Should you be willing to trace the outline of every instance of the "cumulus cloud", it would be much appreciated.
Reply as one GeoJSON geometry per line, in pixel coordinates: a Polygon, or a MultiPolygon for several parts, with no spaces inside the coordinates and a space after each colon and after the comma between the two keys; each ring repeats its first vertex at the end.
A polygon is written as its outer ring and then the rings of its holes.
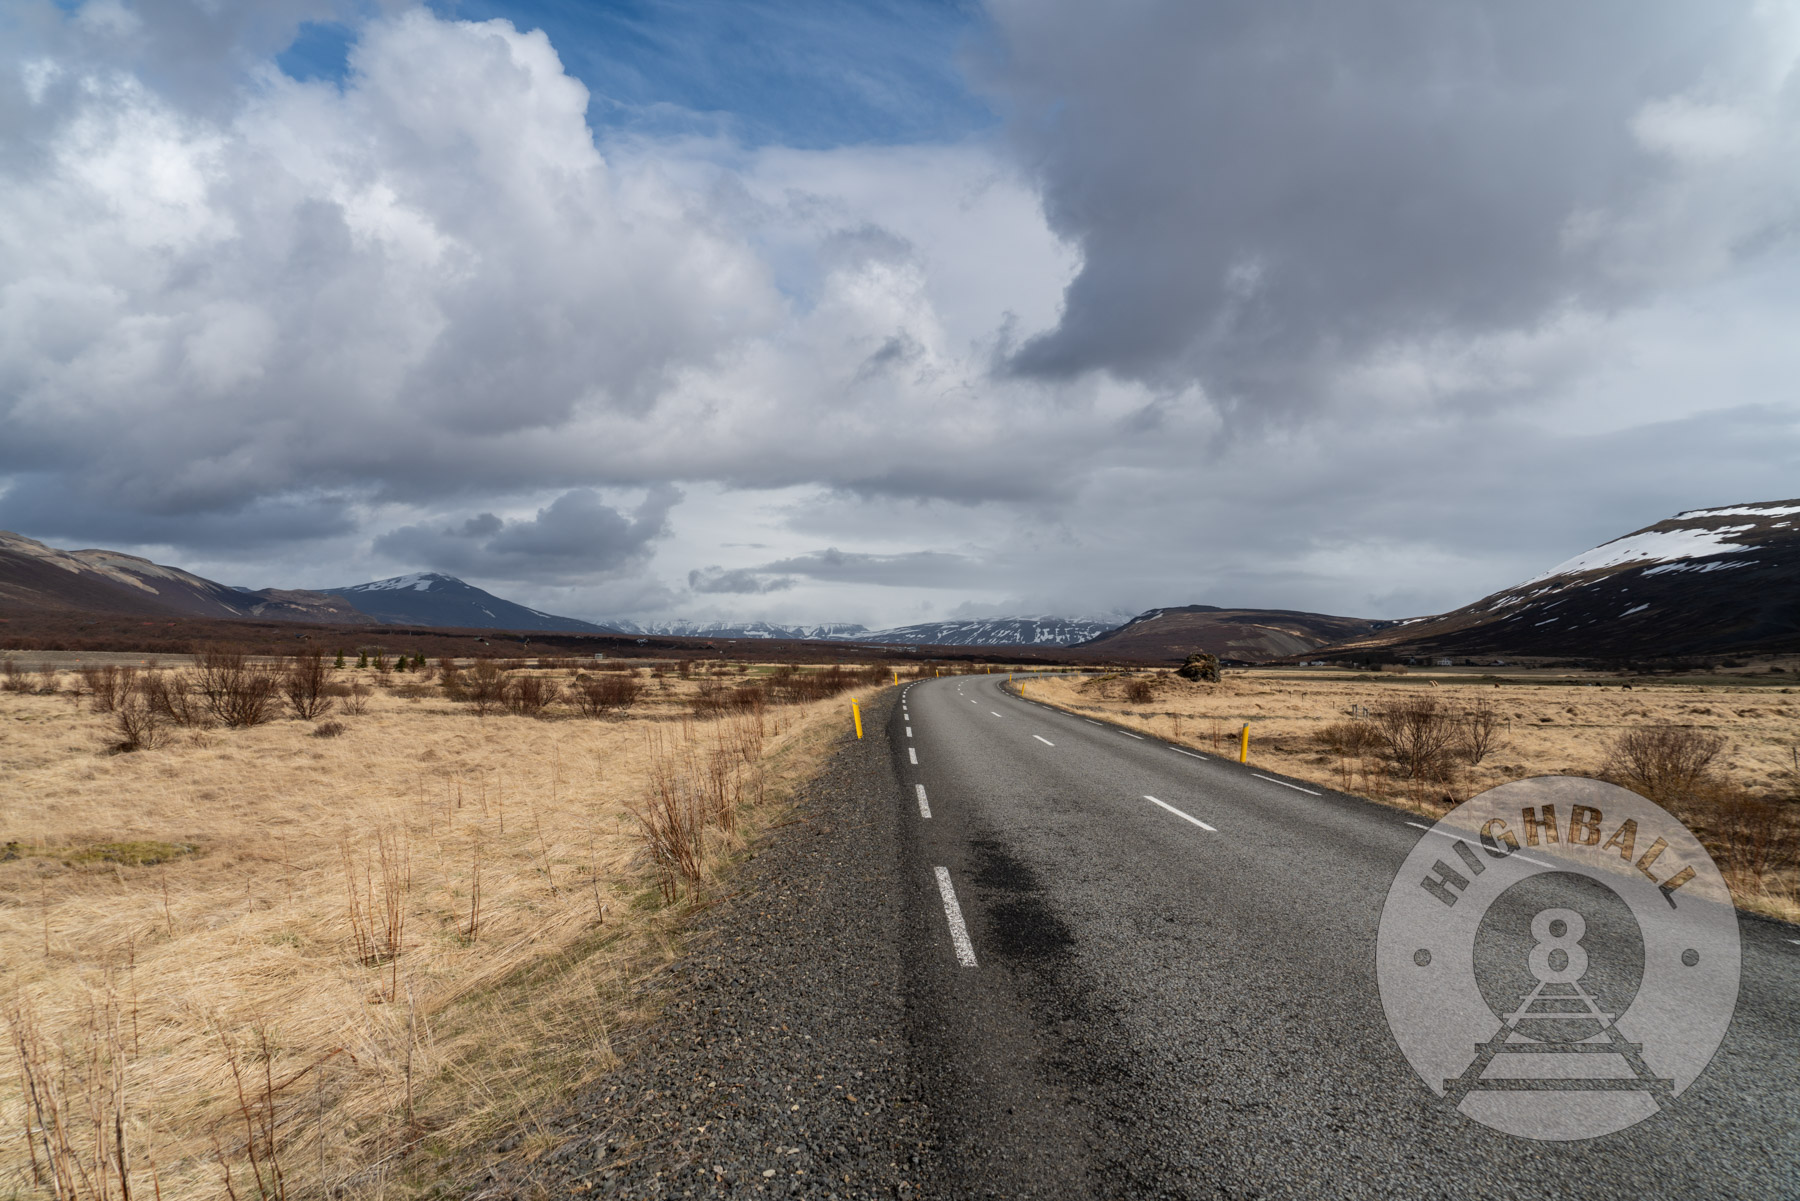
{"type": "Polygon", "coordinates": [[[893,624],[947,611],[1092,611],[1200,601],[1397,615],[1460,602],[1671,511],[1779,495],[1800,465],[1790,381],[1800,369],[1792,270],[1796,33],[1775,6],[1407,4],[1399,0],[1094,6],[997,0],[981,82],[1008,122],[991,141],[806,149],[590,128],[591,94],[544,34],[395,4],[0,1],[11,24],[0,58],[0,525],[66,543],[122,543],[244,583],[333,584],[425,566],[507,585],[527,604],[589,617],[654,616],[693,602],[732,616],[893,624]],[[302,21],[336,19],[352,34],[344,78],[298,82],[273,63],[302,21]]]}
{"type": "Polygon", "coordinates": [[[377,537],[374,549],[397,560],[442,571],[491,579],[553,581],[615,573],[646,561],[653,542],[667,535],[669,512],[682,496],[672,485],[654,488],[629,516],[606,504],[590,489],[569,490],[529,519],[504,520],[492,513],[480,513],[450,527],[424,524],[403,526],[377,537]]]}

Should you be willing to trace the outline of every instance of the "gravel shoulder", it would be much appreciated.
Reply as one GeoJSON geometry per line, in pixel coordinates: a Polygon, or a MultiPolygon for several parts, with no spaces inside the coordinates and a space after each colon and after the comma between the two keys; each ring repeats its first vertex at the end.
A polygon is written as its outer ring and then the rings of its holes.
{"type": "Polygon", "coordinates": [[[905,895],[894,771],[884,729],[896,702],[891,691],[865,714],[871,737],[838,748],[784,823],[773,830],[725,886],[726,896],[697,919],[689,953],[659,981],[670,997],[665,1012],[615,1073],[572,1102],[557,1125],[567,1141],[545,1154],[472,1187],[473,1198],[593,1195],[653,1198],[735,1196],[860,1198],[931,1195],[920,1181],[932,1171],[932,1125],[908,1050],[902,926],[905,895]]]}

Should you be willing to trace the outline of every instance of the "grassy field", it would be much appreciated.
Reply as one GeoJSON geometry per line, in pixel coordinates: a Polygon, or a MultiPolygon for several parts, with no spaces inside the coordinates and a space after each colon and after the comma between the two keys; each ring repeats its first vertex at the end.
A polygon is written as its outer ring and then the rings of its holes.
{"type": "MultiPolygon", "coordinates": [[[[560,699],[534,718],[447,698],[438,672],[331,671],[333,711],[312,722],[285,716],[244,728],[164,723],[154,748],[119,753],[120,726],[75,673],[14,677],[0,696],[0,1003],[9,1037],[0,1053],[0,1196],[123,1196],[185,1198],[408,1194],[505,1132],[542,1140],[538,1119],[573,1087],[604,1072],[655,1006],[654,972],[677,953],[686,916],[850,728],[845,694],[773,704],[771,671],[733,666],[719,673],[636,670],[637,699],[591,720],[560,699]]],[[[515,665],[506,678],[562,689],[573,669],[515,665]]],[[[857,679],[866,701],[879,687],[867,674],[857,679]]]]}
{"type": "MultiPolygon", "coordinates": [[[[1166,671],[1027,679],[1023,686],[1030,698],[1113,721],[1195,749],[1236,758],[1239,731],[1248,724],[1251,764],[1431,816],[1503,781],[1550,773],[1616,778],[1619,740],[1637,730],[1671,730],[1701,749],[1716,745],[1716,755],[1692,780],[1678,781],[1656,797],[1707,841],[1742,907],[1792,920],[1800,916],[1796,890],[1796,799],[1800,797],[1800,693],[1761,676],[1678,683],[1547,673],[1500,678],[1453,672],[1393,675],[1251,669],[1229,672],[1216,684],[1192,683],[1166,671]],[[1375,728],[1384,712],[1421,702],[1449,723],[1441,755],[1417,768],[1397,758],[1375,728]],[[1490,744],[1474,755],[1456,719],[1474,711],[1487,713],[1490,744]]],[[[1642,791],[1642,781],[1620,780],[1642,791]]]]}

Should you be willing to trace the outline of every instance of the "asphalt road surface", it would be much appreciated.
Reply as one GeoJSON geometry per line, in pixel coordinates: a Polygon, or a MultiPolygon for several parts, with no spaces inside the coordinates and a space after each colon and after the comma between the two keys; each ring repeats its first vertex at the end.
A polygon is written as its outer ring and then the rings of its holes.
{"type": "Polygon", "coordinates": [[[1800,1198],[1800,929],[1741,917],[1742,978],[1734,1019],[1722,1046],[1699,1081],[1652,1118],[1612,1136],[1572,1143],[1520,1139],[1479,1126],[1423,1086],[1385,1023],[1375,970],[1378,917],[1397,869],[1424,833],[1407,814],[1174,747],[1010,696],[997,675],[927,680],[908,686],[886,725],[900,814],[901,933],[909,1056],[936,1123],[936,1193],[948,1196],[1129,1197],[1800,1198]]]}

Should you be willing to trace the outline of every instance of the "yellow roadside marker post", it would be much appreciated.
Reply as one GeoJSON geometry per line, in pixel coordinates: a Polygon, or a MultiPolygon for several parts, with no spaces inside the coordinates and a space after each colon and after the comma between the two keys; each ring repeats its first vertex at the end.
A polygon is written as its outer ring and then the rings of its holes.
{"type": "Polygon", "coordinates": [[[898,682],[897,668],[893,672],[893,682],[896,686],[898,682]]]}
{"type": "Polygon", "coordinates": [[[863,733],[859,704],[856,698],[852,698],[851,703],[856,735],[857,739],[862,739],[863,733]]]}
{"type": "Polygon", "coordinates": [[[1242,727],[1240,735],[1240,764],[1248,764],[1248,750],[1250,731],[1250,726],[1246,722],[1242,727]]]}

